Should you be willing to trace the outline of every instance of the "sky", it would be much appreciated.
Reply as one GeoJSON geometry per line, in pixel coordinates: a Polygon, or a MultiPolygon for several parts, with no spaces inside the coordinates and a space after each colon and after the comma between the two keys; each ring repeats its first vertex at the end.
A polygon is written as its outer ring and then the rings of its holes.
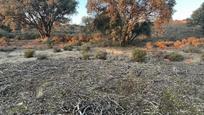
{"type": "MultiPolygon", "coordinates": [[[[175,7],[176,12],[174,13],[173,18],[173,19],[178,20],[180,20],[185,19],[190,17],[193,11],[200,7],[201,5],[204,1],[204,0],[176,0],[177,3],[175,7]]],[[[72,16],[72,20],[71,23],[76,24],[81,24],[81,20],[83,16],[87,16],[87,14],[88,16],[86,7],[87,1],[88,0],[78,0],[79,4],[77,8],[78,13],[72,16]]]]}

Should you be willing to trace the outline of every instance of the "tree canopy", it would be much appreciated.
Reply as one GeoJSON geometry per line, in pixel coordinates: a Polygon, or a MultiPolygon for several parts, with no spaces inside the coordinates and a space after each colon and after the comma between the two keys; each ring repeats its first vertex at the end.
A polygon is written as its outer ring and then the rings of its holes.
{"type": "Polygon", "coordinates": [[[110,33],[113,40],[115,40],[119,41],[121,45],[125,45],[133,40],[139,35],[143,33],[145,34],[149,34],[150,27],[149,27],[153,22],[157,24],[157,25],[161,25],[166,22],[168,22],[172,15],[174,11],[173,8],[176,3],[175,0],[88,0],[87,6],[88,10],[88,13],[94,16],[95,18],[95,26],[100,30],[101,30],[106,33],[110,33]]]}
{"type": "Polygon", "coordinates": [[[9,22],[10,25],[12,21],[13,24],[19,24],[24,26],[27,25],[31,26],[37,29],[42,37],[48,37],[50,36],[53,24],[55,21],[62,22],[68,21],[68,19],[70,15],[75,13],[77,4],[78,4],[76,0],[0,0],[0,8],[1,6],[0,12],[4,17],[4,23],[9,22]]]}
{"type": "Polygon", "coordinates": [[[192,24],[195,25],[200,25],[204,31],[204,2],[201,6],[201,7],[194,11],[191,17],[191,19],[190,19],[192,24]]]}

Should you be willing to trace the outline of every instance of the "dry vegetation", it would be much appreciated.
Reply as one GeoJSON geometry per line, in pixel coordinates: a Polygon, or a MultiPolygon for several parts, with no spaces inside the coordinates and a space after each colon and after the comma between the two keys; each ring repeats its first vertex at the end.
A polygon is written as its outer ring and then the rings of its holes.
{"type": "Polygon", "coordinates": [[[58,3],[59,7],[55,8],[55,4],[58,0],[50,1],[43,4],[31,1],[25,4],[20,4],[22,1],[11,0],[8,5],[4,0],[0,0],[0,6],[4,6],[0,11],[0,115],[42,115],[52,114],[69,115],[203,115],[204,111],[204,38],[202,26],[189,25],[184,21],[170,21],[173,10],[175,4],[174,0],[149,0],[142,0],[141,4],[125,0],[116,1],[108,0],[88,0],[87,6],[89,13],[97,13],[95,20],[88,16],[84,26],[64,24],[64,15],[69,15],[75,13],[77,1],[73,0],[59,0],[69,4],[64,4],[58,3]],[[18,23],[26,24],[29,20],[32,26],[28,28],[21,27],[18,23]],[[10,23],[13,27],[2,25],[1,20],[2,15],[6,19],[4,23],[10,23]],[[15,16],[19,16],[15,23],[10,22],[15,16]],[[10,6],[13,3],[19,3],[10,9],[6,5],[10,6]],[[155,18],[156,22],[149,22],[148,18],[155,18]],[[53,21],[54,16],[59,17],[58,21],[53,21]],[[65,14],[61,11],[64,7],[66,12],[65,14]],[[33,19],[31,15],[36,17],[37,22],[33,19]],[[12,9],[13,11],[7,14],[7,11],[12,9]],[[54,11],[61,12],[55,15],[54,11]],[[44,8],[38,7],[45,4],[44,8]],[[40,12],[46,14],[35,14],[40,12]],[[28,15],[19,14],[17,13],[24,13],[28,15]],[[101,3],[105,8],[101,8],[101,3]],[[26,15],[29,19],[24,19],[26,15]],[[144,12],[147,16],[143,17],[144,12]],[[18,7],[23,9],[14,9],[18,7]],[[69,5],[72,9],[67,8],[69,5]],[[103,4],[105,2],[110,5],[103,4]],[[140,21],[144,18],[144,22],[140,21]]]}

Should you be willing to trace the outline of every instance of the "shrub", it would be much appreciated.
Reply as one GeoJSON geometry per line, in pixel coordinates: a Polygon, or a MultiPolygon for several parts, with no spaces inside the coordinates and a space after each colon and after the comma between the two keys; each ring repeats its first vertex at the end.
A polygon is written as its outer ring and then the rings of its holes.
{"type": "Polygon", "coordinates": [[[48,59],[47,55],[37,55],[37,59],[39,60],[43,60],[48,59]]]}
{"type": "Polygon", "coordinates": [[[28,49],[24,51],[24,57],[26,58],[30,58],[34,56],[35,52],[33,49],[28,49]]]}
{"type": "Polygon", "coordinates": [[[177,93],[169,89],[164,89],[166,90],[162,91],[161,97],[159,105],[159,110],[162,115],[168,115],[166,114],[173,115],[179,115],[184,113],[185,110],[185,114],[188,115],[188,114],[190,115],[194,114],[197,115],[198,113],[197,109],[193,106],[188,104],[183,100],[179,96],[177,93]]]}
{"type": "Polygon", "coordinates": [[[62,48],[66,51],[72,51],[73,50],[73,46],[71,45],[66,45],[62,48]]]}
{"type": "Polygon", "coordinates": [[[167,54],[164,58],[169,60],[172,61],[183,61],[184,59],[183,55],[179,54],[175,52],[174,52],[167,54]]]}
{"type": "Polygon", "coordinates": [[[201,49],[200,49],[197,47],[189,47],[183,50],[185,53],[202,53],[201,49]]]}
{"type": "Polygon", "coordinates": [[[57,53],[62,51],[60,48],[56,47],[54,47],[53,50],[54,53],[57,53]]]}
{"type": "Polygon", "coordinates": [[[90,51],[91,49],[91,44],[87,43],[85,45],[84,43],[81,47],[81,51],[86,52],[90,51]]]}
{"type": "Polygon", "coordinates": [[[107,52],[102,51],[98,51],[96,52],[94,57],[97,59],[99,59],[106,60],[107,58],[107,52]]]}
{"type": "Polygon", "coordinates": [[[132,53],[132,60],[138,62],[144,62],[146,58],[146,54],[147,55],[146,51],[138,49],[134,49],[132,53]]]}
{"type": "Polygon", "coordinates": [[[82,51],[82,59],[87,60],[89,60],[91,55],[90,56],[89,52],[85,51],[82,51]]]}

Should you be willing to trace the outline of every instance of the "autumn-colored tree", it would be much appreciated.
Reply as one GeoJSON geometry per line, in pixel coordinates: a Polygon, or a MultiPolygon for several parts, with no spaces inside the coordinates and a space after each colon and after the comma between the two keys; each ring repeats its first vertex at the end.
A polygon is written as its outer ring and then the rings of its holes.
{"type": "Polygon", "coordinates": [[[203,3],[200,8],[199,8],[193,12],[192,17],[191,15],[190,23],[194,25],[200,25],[202,28],[204,32],[204,3],[203,3]]]}
{"type": "Polygon", "coordinates": [[[19,24],[24,26],[28,25],[37,29],[42,37],[47,37],[49,38],[51,33],[52,27],[54,22],[56,21],[60,22],[64,22],[68,20],[69,15],[70,15],[76,12],[77,1],[75,0],[0,0],[0,13],[5,17],[4,21],[9,23],[11,22],[14,24],[19,24]]]}
{"type": "Polygon", "coordinates": [[[94,16],[95,16],[95,25],[101,30],[106,33],[110,33],[113,40],[115,40],[119,41],[122,46],[127,44],[134,40],[139,35],[143,33],[145,34],[149,34],[150,27],[151,23],[156,22],[157,22],[157,24],[161,25],[166,22],[168,22],[171,17],[173,13],[173,8],[175,4],[175,0],[88,0],[87,7],[88,9],[88,13],[94,16]]]}

